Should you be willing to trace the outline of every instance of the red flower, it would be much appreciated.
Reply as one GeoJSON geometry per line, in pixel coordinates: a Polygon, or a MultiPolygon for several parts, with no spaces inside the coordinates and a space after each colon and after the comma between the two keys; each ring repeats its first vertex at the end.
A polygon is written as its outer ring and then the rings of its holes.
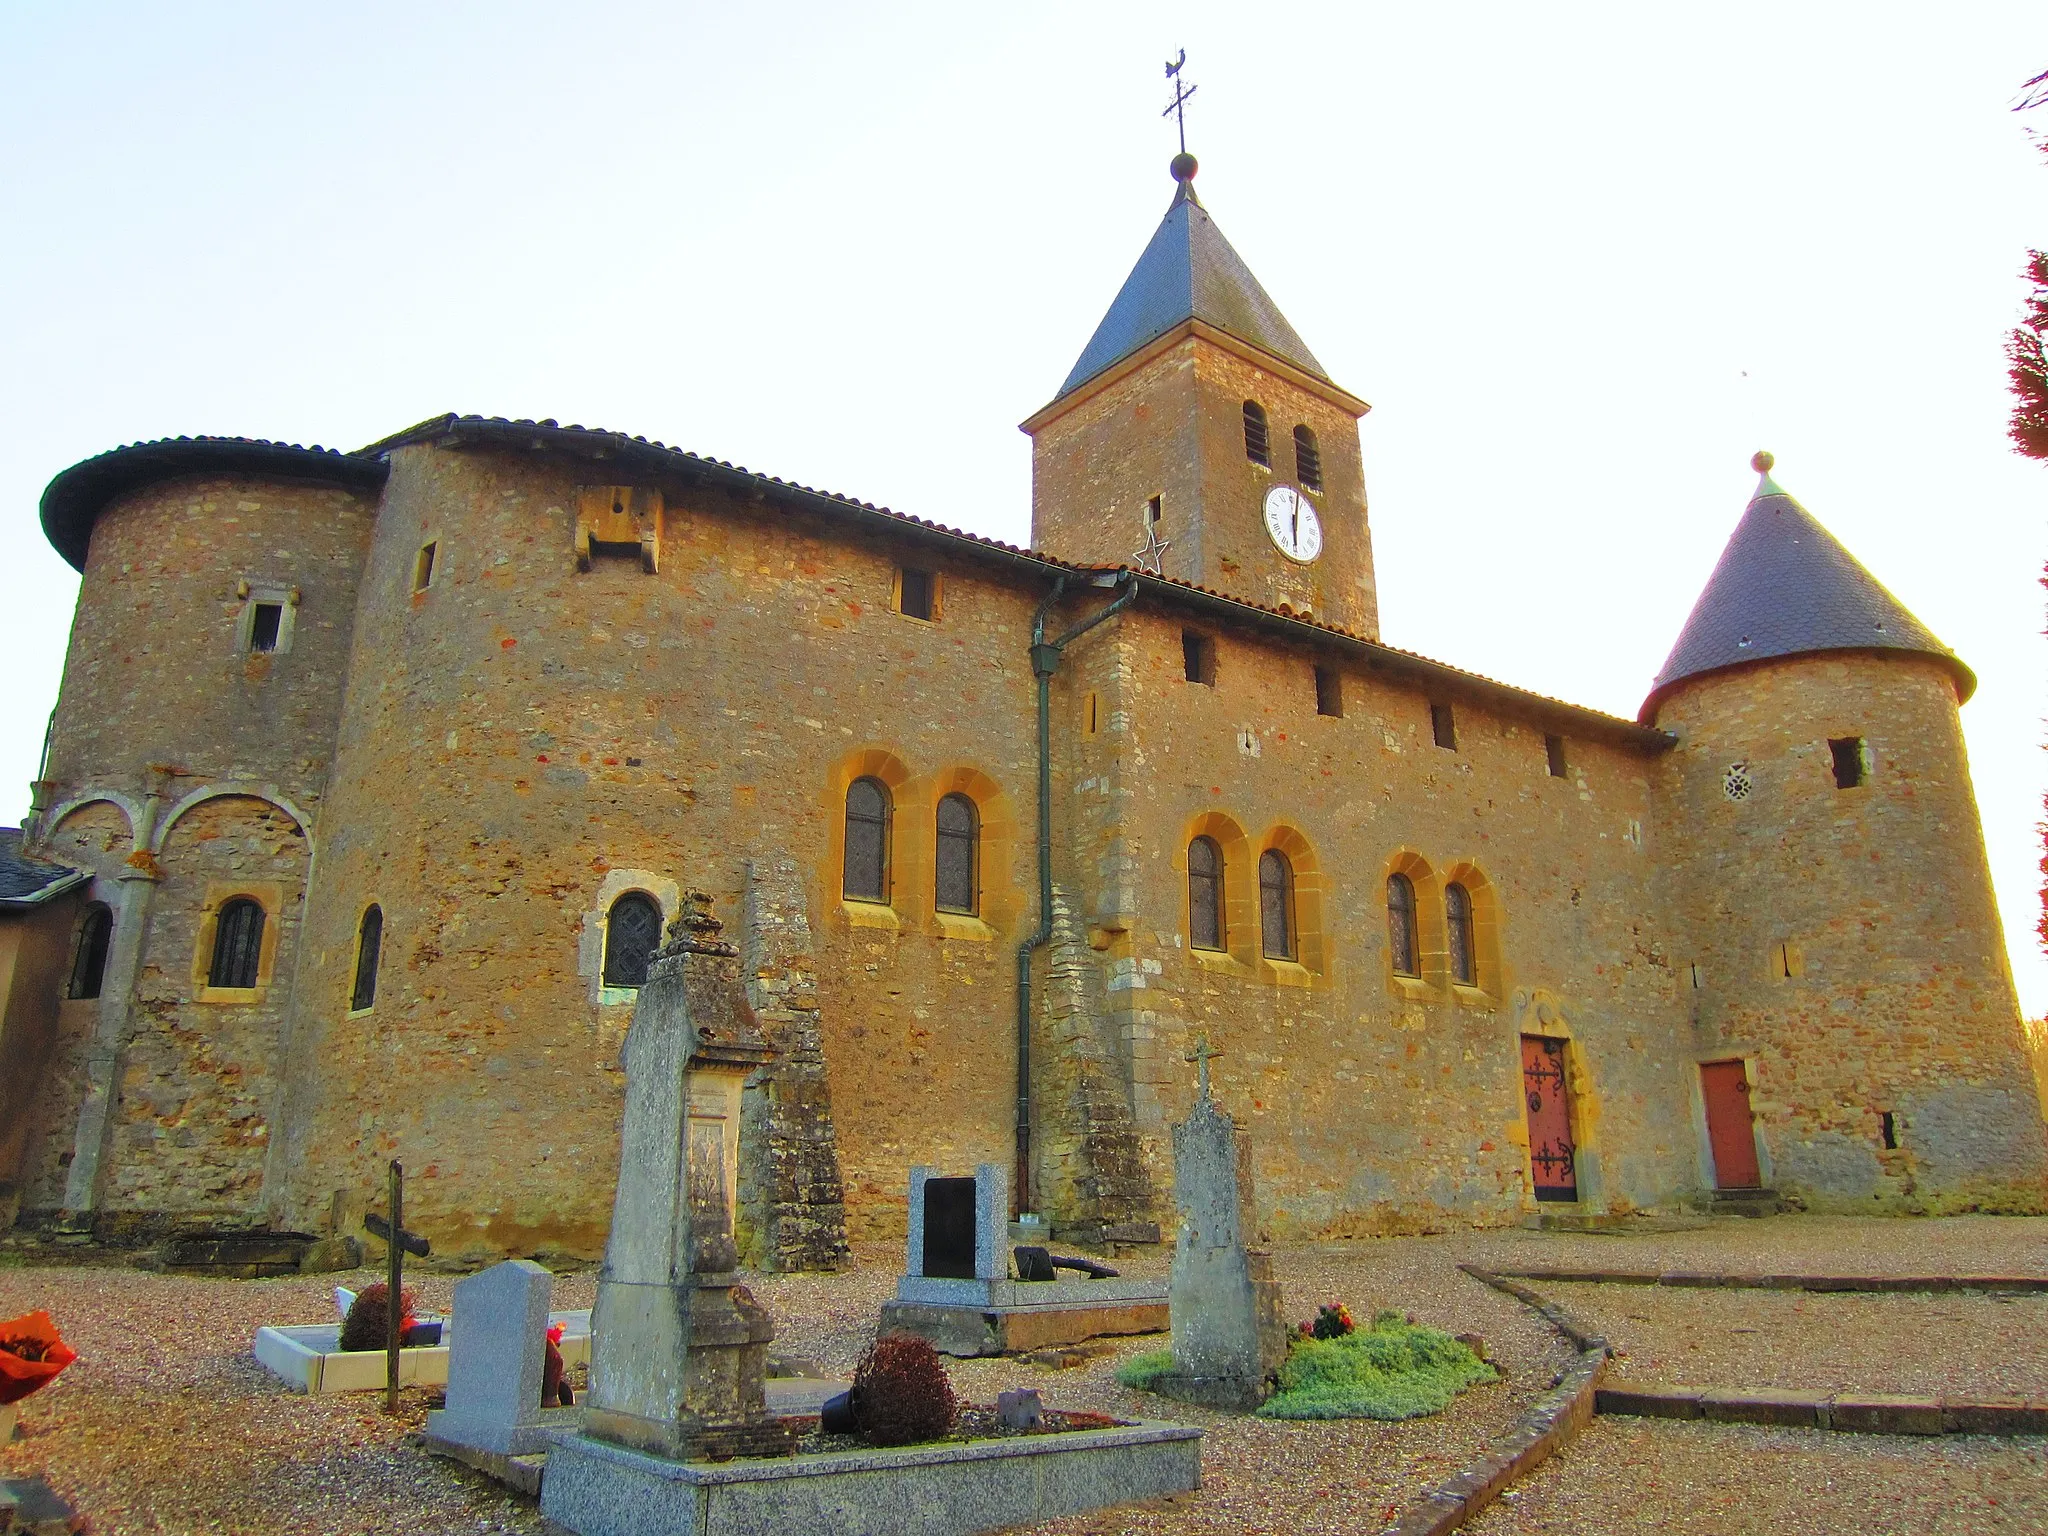
{"type": "Polygon", "coordinates": [[[47,1311],[37,1311],[0,1324],[0,1407],[17,1401],[40,1389],[77,1358],[76,1351],[63,1341],[47,1311]]]}

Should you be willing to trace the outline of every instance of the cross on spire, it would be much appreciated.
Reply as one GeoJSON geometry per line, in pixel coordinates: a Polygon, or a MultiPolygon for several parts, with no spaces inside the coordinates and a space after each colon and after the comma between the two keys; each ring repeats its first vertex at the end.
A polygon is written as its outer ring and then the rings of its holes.
{"type": "Polygon", "coordinates": [[[1178,59],[1165,63],[1165,75],[1174,85],[1174,97],[1162,113],[1162,117],[1171,115],[1176,118],[1179,137],[1180,154],[1185,155],[1187,151],[1185,134],[1184,105],[1196,92],[1199,87],[1185,84],[1179,77],[1186,60],[1185,48],[1178,50],[1178,59]]]}
{"type": "Polygon", "coordinates": [[[1212,1097],[1209,1062],[1225,1054],[1210,1045],[1207,1035],[1198,1035],[1196,1046],[1184,1055],[1185,1060],[1196,1063],[1198,1068],[1198,1091],[1200,1099],[1209,1101],[1212,1097]]]}

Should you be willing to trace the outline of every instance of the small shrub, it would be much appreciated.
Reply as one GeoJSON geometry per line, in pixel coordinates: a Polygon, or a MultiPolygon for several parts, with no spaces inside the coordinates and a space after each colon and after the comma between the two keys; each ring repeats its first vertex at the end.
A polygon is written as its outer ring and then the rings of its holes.
{"type": "Polygon", "coordinates": [[[1496,1379],[1498,1373],[1467,1347],[1441,1331],[1409,1323],[1397,1312],[1380,1312],[1370,1329],[1330,1339],[1297,1338],[1279,1374],[1279,1392],[1257,1410],[1261,1417],[1289,1419],[1364,1418],[1398,1421],[1443,1411],[1459,1392],[1480,1382],[1496,1379]]]}
{"type": "Polygon", "coordinates": [[[1161,1377],[1172,1374],[1175,1368],[1174,1358],[1170,1349],[1143,1352],[1132,1357],[1117,1368],[1116,1379],[1124,1386],[1148,1391],[1161,1377]]]}
{"type": "MultiPolygon", "coordinates": [[[[387,1283],[379,1281],[366,1286],[351,1304],[340,1331],[339,1346],[342,1351],[380,1350],[387,1348],[387,1283]]],[[[401,1345],[405,1333],[413,1324],[415,1296],[410,1287],[401,1290],[401,1345]]]]}
{"type": "Polygon", "coordinates": [[[886,1334],[869,1346],[857,1366],[850,1394],[850,1408],[862,1434],[875,1446],[898,1446],[942,1438],[953,1429],[958,1409],[950,1380],[931,1343],[907,1332],[886,1334]]]}

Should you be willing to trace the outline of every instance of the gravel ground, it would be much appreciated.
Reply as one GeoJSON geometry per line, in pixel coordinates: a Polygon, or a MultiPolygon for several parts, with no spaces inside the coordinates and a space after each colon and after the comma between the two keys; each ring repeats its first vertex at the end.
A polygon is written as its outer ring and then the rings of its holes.
{"type": "MultiPolygon", "coordinates": [[[[398,1419],[383,1416],[378,1395],[314,1399],[287,1392],[248,1353],[258,1325],[329,1320],[333,1284],[366,1284],[375,1274],[261,1281],[210,1281],[98,1268],[0,1268],[0,1317],[47,1306],[83,1358],[23,1408],[24,1437],[0,1453],[7,1476],[40,1473],[109,1532],[541,1532],[535,1508],[465,1470],[428,1458],[407,1438],[424,1423],[425,1396],[406,1392],[398,1419]]],[[[1547,1387],[1569,1352],[1526,1308],[1456,1272],[1455,1263],[1748,1268],[1828,1272],[2048,1272],[2048,1220],[1853,1221],[1800,1217],[1623,1237],[1494,1232],[1283,1248],[1274,1261],[1291,1319],[1340,1298],[1362,1316],[1388,1305],[1450,1330],[1482,1332],[1508,1378],[1464,1394],[1446,1415],[1405,1425],[1268,1423],[1171,1405],[1117,1386],[1115,1364],[1159,1339],[1120,1341],[1071,1370],[1011,1361],[957,1362],[953,1375],[962,1395],[985,1402],[1007,1386],[1037,1386],[1050,1405],[1190,1421],[1205,1428],[1204,1487],[1194,1495],[1038,1527],[1060,1533],[1371,1530],[1395,1508],[1465,1464],[1547,1387]]],[[[1840,1495],[1843,1521],[1860,1508],[1887,1512],[1873,1528],[1934,1531],[1942,1494],[2007,1479],[2045,1499],[2042,1454],[1989,1441],[1893,1442],[1614,1420],[1599,1423],[1578,1457],[1613,1490],[1653,1478],[1720,1476],[1717,1447],[1770,1447],[1788,1499],[1817,1481],[1840,1495]]],[[[1855,1362],[1819,1308],[1890,1307],[1859,1314],[1900,1371],[1956,1348],[1974,1326],[2004,1338],[1983,1341],[1985,1361],[2039,1361],[2041,1305],[1960,1298],[1825,1298],[1712,1292],[1705,1305],[1806,1303],[1809,1312],[1770,1320],[1784,1362],[1855,1362]],[[1890,1316],[1917,1323],[1904,1339],[1890,1334],[1890,1316]]],[[[901,1267],[899,1246],[865,1249],[849,1274],[761,1278],[756,1289],[778,1320],[778,1350],[803,1356],[834,1376],[849,1372],[901,1267]]],[[[1701,1293],[1575,1286],[1567,1303],[1590,1316],[1618,1309],[1612,1335],[1636,1363],[1681,1340],[1759,1339],[1681,1317],[1651,1309],[1701,1303],[1701,1293]]],[[[423,1310],[445,1310],[454,1277],[428,1274],[414,1279],[423,1310]]],[[[556,1308],[590,1305],[594,1274],[559,1277],[556,1308]]],[[[2032,1504],[2029,1525],[1943,1526],[1939,1529],[2048,1529],[2048,1505],[2032,1504]]],[[[1164,1275],[1164,1254],[1122,1260],[1127,1273],[1164,1275]]],[[[1527,1518],[1561,1494],[1530,1487],[1527,1518]]],[[[1583,1514],[1560,1514],[1550,1529],[1589,1528],[1583,1514]]],[[[2032,1366],[2024,1389],[2048,1392],[2048,1378],[2032,1366]]]]}
{"type": "Polygon", "coordinates": [[[2039,1440],[1865,1436],[1689,1422],[1599,1418],[1565,1450],[1464,1529],[1476,1536],[1576,1536],[1582,1533],[1656,1532],[1663,1536],[1818,1536],[1857,1532],[1970,1536],[2048,1531],[2048,1448],[2039,1440]]]}

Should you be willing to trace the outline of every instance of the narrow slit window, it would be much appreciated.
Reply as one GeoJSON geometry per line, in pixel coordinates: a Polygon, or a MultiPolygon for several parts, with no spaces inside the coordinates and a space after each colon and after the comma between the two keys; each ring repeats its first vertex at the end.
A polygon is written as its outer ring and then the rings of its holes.
{"type": "Polygon", "coordinates": [[[1859,737],[1829,739],[1835,785],[1839,790],[1860,787],[1865,781],[1866,776],[1864,739],[1859,737]]]}
{"type": "Polygon", "coordinates": [[[1888,1150],[1897,1150],[1898,1144],[1896,1115],[1894,1111],[1886,1110],[1881,1112],[1881,1135],[1883,1147],[1888,1150]]]}
{"type": "Polygon", "coordinates": [[[932,571],[905,567],[900,572],[899,611],[907,616],[926,621],[934,620],[936,608],[936,578],[932,571]]]}
{"type": "Polygon", "coordinates": [[[434,573],[437,553],[437,541],[430,541],[420,547],[416,559],[413,582],[413,591],[418,592],[425,591],[431,584],[434,573]]]}
{"type": "Polygon", "coordinates": [[[1336,668],[1319,665],[1314,668],[1317,711],[1318,715],[1330,717],[1342,717],[1344,713],[1342,675],[1336,668]]]}
{"type": "Polygon", "coordinates": [[[1268,419],[1263,407],[1253,400],[1246,400],[1243,405],[1243,416],[1246,458],[1252,462],[1270,467],[1271,458],[1268,419]]]}
{"type": "Polygon", "coordinates": [[[375,1000],[383,921],[381,907],[373,903],[366,908],[360,921],[357,959],[350,1006],[352,1012],[372,1008],[375,1000]]]}
{"type": "Polygon", "coordinates": [[[1084,696],[1083,705],[1083,730],[1086,735],[1098,734],[1099,726],[1099,701],[1098,694],[1091,691],[1084,696]]]}
{"type": "Polygon", "coordinates": [[[1472,905],[1468,890],[1461,883],[1453,882],[1444,887],[1444,900],[1451,975],[1454,982],[1476,987],[1477,981],[1472,905]]]}
{"type": "Polygon", "coordinates": [[[886,903],[889,898],[889,852],[892,803],[887,787],[873,777],[862,777],[849,786],[846,799],[843,894],[846,899],[886,903]]]}
{"type": "Polygon", "coordinates": [[[1552,734],[1545,737],[1548,772],[1551,777],[1564,778],[1568,776],[1568,769],[1564,736],[1552,734]]]}
{"type": "Polygon", "coordinates": [[[274,652],[278,649],[285,605],[281,602],[258,602],[253,605],[250,634],[250,651],[265,653],[274,652]]]}
{"type": "Polygon", "coordinates": [[[607,915],[603,986],[635,989],[646,985],[651,958],[661,942],[662,910],[650,894],[632,890],[616,898],[607,915]]]}
{"type": "Polygon", "coordinates": [[[223,904],[217,915],[208,984],[212,988],[249,989],[257,984],[266,914],[260,903],[250,897],[236,897],[223,904]]]}
{"type": "Polygon", "coordinates": [[[1149,529],[1158,526],[1162,520],[1163,500],[1162,495],[1154,495],[1148,501],[1145,512],[1145,526],[1149,529]]]}
{"type": "Polygon", "coordinates": [[[1430,709],[1433,738],[1435,745],[1446,750],[1456,750],[1457,742],[1452,705],[1432,703],[1430,709]]]}
{"type": "Polygon", "coordinates": [[[1416,977],[1420,974],[1416,924],[1416,903],[1414,885],[1407,875],[1397,872],[1388,877],[1386,885],[1391,963],[1395,974],[1406,977],[1416,977]]]}
{"type": "Polygon", "coordinates": [[[101,996],[112,931],[112,914],[107,906],[96,903],[87,908],[79,929],[74,962],[67,990],[68,998],[74,1000],[96,999],[101,996]]]}
{"type": "Polygon", "coordinates": [[[1292,868],[1287,856],[1278,849],[1270,849],[1261,854],[1259,865],[1263,953],[1268,959],[1294,960],[1296,956],[1292,868]]]}
{"type": "Polygon", "coordinates": [[[1212,639],[1193,631],[1183,631],[1183,646],[1184,674],[1186,681],[1214,686],[1216,674],[1215,646],[1212,639]]]}
{"type": "Polygon", "coordinates": [[[1296,425],[1293,433],[1296,462],[1296,478],[1303,489],[1319,493],[1324,488],[1318,441],[1315,434],[1307,425],[1296,425]]]}
{"type": "Polygon", "coordinates": [[[1192,840],[1188,849],[1190,943],[1193,948],[1214,951],[1224,950],[1223,864],[1220,848],[1212,838],[1201,836],[1192,840]]]}
{"type": "Polygon", "coordinates": [[[937,806],[936,835],[935,905],[939,911],[970,915],[978,913],[978,810],[973,800],[965,794],[953,793],[944,796],[937,806]]]}

